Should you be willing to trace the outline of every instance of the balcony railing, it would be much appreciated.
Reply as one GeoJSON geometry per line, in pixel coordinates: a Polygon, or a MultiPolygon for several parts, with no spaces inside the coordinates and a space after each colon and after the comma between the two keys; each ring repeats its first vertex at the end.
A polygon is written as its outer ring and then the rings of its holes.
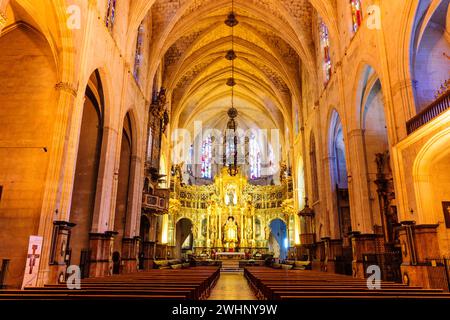
{"type": "Polygon", "coordinates": [[[153,195],[151,194],[143,194],[143,207],[147,209],[152,209],[158,212],[164,213],[168,213],[170,191],[167,189],[157,189],[153,195]]]}
{"type": "Polygon", "coordinates": [[[429,122],[450,108],[450,90],[447,90],[444,94],[423,110],[411,119],[406,123],[408,135],[412,133],[422,126],[429,122]]]}

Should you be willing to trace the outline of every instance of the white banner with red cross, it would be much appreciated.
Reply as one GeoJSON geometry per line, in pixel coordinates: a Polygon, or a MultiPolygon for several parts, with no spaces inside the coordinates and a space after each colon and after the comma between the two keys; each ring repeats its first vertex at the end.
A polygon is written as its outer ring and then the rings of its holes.
{"type": "Polygon", "coordinates": [[[26,287],[35,287],[37,284],[37,280],[39,268],[41,253],[42,249],[43,237],[39,236],[30,236],[27,256],[24,275],[22,286],[22,289],[26,287]]]}

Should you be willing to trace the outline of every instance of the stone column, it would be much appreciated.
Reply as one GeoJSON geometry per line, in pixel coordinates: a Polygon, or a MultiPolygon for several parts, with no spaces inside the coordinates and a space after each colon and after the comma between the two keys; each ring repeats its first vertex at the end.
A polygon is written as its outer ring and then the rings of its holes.
{"type": "Polygon", "coordinates": [[[348,146],[350,153],[354,155],[354,158],[352,162],[351,179],[353,184],[352,192],[348,194],[352,198],[350,210],[352,223],[352,229],[361,231],[363,233],[368,233],[372,231],[372,227],[374,224],[374,220],[371,211],[371,204],[368,180],[369,178],[367,169],[364,148],[365,150],[364,141],[364,133],[362,129],[351,130],[348,136],[349,138],[348,146]]]}
{"type": "MultiPolygon", "coordinates": [[[[324,234],[333,237],[339,237],[339,226],[338,219],[337,215],[331,214],[337,210],[337,205],[336,188],[332,179],[325,179],[326,190],[325,194],[326,198],[325,206],[322,211],[325,211],[324,224],[323,230],[324,234]]],[[[324,176],[329,177],[333,177],[333,169],[331,169],[335,167],[335,161],[336,161],[334,156],[329,155],[322,159],[322,168],[324,168],[324,176]]]]}
{"type": "Polygon", "coordinates": [[[58,82],[55,86],[55,91],[59,95],[58,102],[58,113],[54,120],[55,124],[53,135],[53,140],[49,149],[50,153],[49,166],[47,170],[46,186],[41,211],[41,216],[38,234],[44,236],[44,241],[41,256],[41,261],[38,279],[38,287],[48,283],[58,283],[58,272],[53,271],[49,259],[50,255],[53,224],[54,221],[70,221],[70,216],[69,209],[71,204],[76,156],[75,146],[71,143],[76,137],[74,126],[77,118],[76,105],[84,105],[84,96],[77,95],[77,86],[68,82],[58,82]]]}
{"type": "Polygon", "coordinates": [[[130,170],[130,177],[128,199],[129,206],[128,207],[126,217],[126,228],[124,236],[126,237],[133,238],[139,234],[138,221],[140,220],[141,212],[142,201],[141,168],[142,162],[140,157],[132,155],[131,159],[130,170]]]}
{"type": "Polygon", "coordinates": [[[109,231],[104,233],[90,233],[90,249],[91,251],[90,256],[89,277],[98,277],[112,275],[113,264],[112,259],[114,236],[118,233],[109,231]]]}
{"type": "Polygon", "coordinates": [[[438,261],[431,259],[438,259],[440,256],[437,233],[438,224],[420,225],[415,225],[415,221],[403,221],[399,231],[399,239],[401,244],[402,254],[402,261],[401,270],[403,282],[411,286],[421,286],[425,288],[434,288],[430,280],[430,274],[437,268],[445,268],[438,265],[438,261]]]}
{"type": "Polygon", "coordinates": [[[117,129],[104,125],[103,130],[102,147],[98,171],[97,188],[92,225],[92,231],[101,233],[107,231],[110,227],[114,225],[114,215],[116,203],[116,199],[118,178],[118,168],[116,168],[116,152],[118,137],[119,135],[117,129]]]}
{"type": "Polygon", "coordinates": [[[140,247],[141,240],[140,237],[136,237],[132,238],[122,238],[122,244],[121,273],[130,273],[138,271],[138,258],[140,247]]]}

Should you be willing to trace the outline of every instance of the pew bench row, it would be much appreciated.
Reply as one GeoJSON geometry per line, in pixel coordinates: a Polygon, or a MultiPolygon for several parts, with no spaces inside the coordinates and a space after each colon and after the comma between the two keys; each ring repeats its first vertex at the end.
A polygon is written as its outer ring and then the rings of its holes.
{"type": "Polygon", "coordinates": [[[29,287],[22,290],[0,290],[0,300],[89,300],[93,299],[98,300],[144,300],[153,299],[202,300],[207,298],[215,285],[220,275],[220,269],[216,267],[198,267],[189,269],[174,269],[152,270],[151,271],[105,277],[82,279],[80,289],[69,289],[66,284],[50,284],[43,287],[29,287]]]}
{"type": "Polygon", "coordinates": [[[356,279],[349,276],[321,272],[302,270],[287,270],[273,269],[265,267],[246,267],[244,270],[244,275],[258,299],[265,300],[340,299],[362,300],[373,299],[450,299],[450,294],[446,293],[439,289],[424,289],[420,287],[414,287],[396,283],[388,282],[380,282],[380,289],[373,289],[369,288],[365,279],[356,279]]]}

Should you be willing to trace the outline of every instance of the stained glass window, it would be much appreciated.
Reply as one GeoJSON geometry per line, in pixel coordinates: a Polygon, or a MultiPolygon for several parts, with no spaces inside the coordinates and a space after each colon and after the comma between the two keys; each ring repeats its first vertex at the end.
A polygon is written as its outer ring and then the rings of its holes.
{"type": "Polygon", "coordinates": [[[324,79],[326,84],[330,79],[331,77],[331,72],[332,68],[330,52],[329,32],[327,27],[323,21],[323,20],[319,18],[319,26],[320,44],[321,52],[322,50],[323,63],[324,79]]]}
{"type": "Polygon", "coordinates": [[[201,160],[201,177],[207,179],[211,179],[212,177],[212,138],[213,137],[209,136],[203,141],[202,145],[201,160]]]}
{"type": "Polygon", "coordinates": [[[192,144],[189,149],[189,152],[187,164],[187,172],[192,175],[193,174],[192,163],[193,165],[194,153],[194,148],[192,144]]]}
{"type": "Polygon", "coordinates": [[[139,27],[138,30],[136,46],[135,57],[134,69],[133,74],[136,81],[139,81],[140,71],[141,66],[143,61],[143,55],[144,39],[145,29],[144,22],[142,22],[139,27]]]}
{"type": "Polygon", "coordinates": [[[116,0],[108,0],[107,5],[107,10],[105,22],[107,28],[111,31],[113,30],[114,25],[115,21],[116,7],[116,0]]]}
{"type": "Polygon", "coordinates": [[[259,145],[255,135],[252,135],[249,141],[249,155],[250,175],[250,179],[257,179],[261,177],[261,153],[259,145]]]}
{"type": "Polygon", "coordinates": [[[362,23],[363,16],[362,14],[361,1],[359,0],[351,0],[350,2],[351,6],[352,18],[352,28],[355,33],[357,32],[362,23]]]}

